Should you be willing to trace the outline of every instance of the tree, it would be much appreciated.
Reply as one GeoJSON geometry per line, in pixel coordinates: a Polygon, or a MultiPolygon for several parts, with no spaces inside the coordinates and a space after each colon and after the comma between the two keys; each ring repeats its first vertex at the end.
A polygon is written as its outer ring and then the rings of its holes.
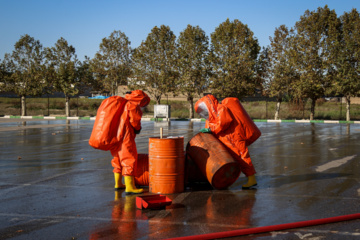
{"type": "Polygon", "coordinates": [[[314,120],[315,110],[315,104],[317,99],[324,96],[326,89],[331,86],[331,73],[334,66],[331,55],[334,53],[339,35],[340,22],[334,10],[330,10],[327,5],[323,8],[318,8],[317,11],[311,11],[307,10],[305,13],[295,25],[296,35],[295,45],[296,47],[296,58],[297,68],[301,75],[298,81],[294,83],[294,92],[298,98],[309,98],[311,101],[311,107],[310,120],[314,120]]]}
{"type": "Polygon", "coordinates": [[[178,62],[179,80],[179,91],[187,96],[187,101],[189,102],[189,106],[190,118],[194,118],[194,105],[193,101],[195,95],[200,95],[208,85],[208,79],[209,67],[207,62],[208,48],[209,47],[208,38],[203,30],[198,26],[194,27],[189,24],[186,29],[182,32],[181,32],[177,41],[178,45],[178,62]]]}
{"type": "MultiPolygon", "coordinates": [[[[50,115],[50,100],[49,96],[55,92],[54,83],[56,79],[56,72],[54,66],[51,64],[46,60],[45,61],[44,69],[43,71],[45,84],[43,90],[42,95],[48,96],[47,97],[47,104],[48,114],[46,115],[50,115]]],[[[47,49],[46,51],[45,49],[45,55],[46,53],[47,49]]]]}
{"type": "Polygon", "coordinates": [[[10,75],[11,75],[8,68],[7,63],[4,59],[3,61],[0,61],[0,92],[6,91],[6,83],[10,75]]]}
{"type": "Polygon", "coordinates": [[[100,46],[100,50],[96,54],[92,61],[91,66],[94,76],[97,81],[101,82],[104,88],[111,92],[112,95],[117,95],[117,90],[119,85],[126,85],[128,77],[130,77],[131,73],[131,54],[132,50],[130,46],[131,43],[126,35],[120,31],[115,31],[107,38],[103,38],[100,46]]]}
{"type": "Polygon", "coordinates": [[[244,24],[237,20],[232,22],[228,19],[219,25],[211,35],[211,49],[210,60],[212,69],[211,88],[213,93],[219,96],[231,96],[241,98],[250,94],[254,93],[255,88],[260,84],[255,81],[255,70],[257,57],[260,50],[259,44],[252,31],[244,24]]]}
{"type": "Polygon", "coordinates": [[[160,104],[160,102],[162,95],[174,92],[178,76],[176,69],[176,37],[168,26],[161,25],[160,27],[155,26],[148,35],[145,41],[143,41],[139,47],[135,49],[133,56],[133,62],[134,76],[129,84],[131,89],[140,87],[147,91],[150,95],[154,97],[157,104],[160,104]]]}
{"type": "Polygon", "coordinates": [[[259,53],[255,69],[255,81],[260,84],[258,89],[261,90],[262,94],[268,96],[268,92],[269,74],[270,61],[269,56],[269,47],[263,47],[262,51],[259,53]]]}
{"type": "Polygon", "coordinates": [[[79,80],[78,72],[79,62],[75,53],[75,48],[71,45],[69,46],[67,41],[63,38],[60,38],[56,43],[54,47],[46,49],[47,58],[48,62],[48,67],[53,69],[55,73],[53,83],[54,90],[65,94],[65,103],[66,101],[65,110],[66,116],[70,116],[70,107],[69,105],[70,97],[78,94],[78,90],[79,80]]]}
{"type": "Polygon", "coordinates": [[[26,34],[20,38],[18,42],[15,43],[15,48],[11,55],[10,54],[6,54],[4,59],[4,63],[8,70],[9,75],[6,78],[6,89],[13,92],[18,95],[21,99],[21,116],[26,116],[26,96],[35,96],[41,94],[45,83],[43,76],[44,64],[44,54],[42,44],[38,41],[26,34]]]}
{"type": "Polygon", "coordinates": [[[85,56],[85,60],[79,63],[78,71],[79,81],[78,90],[79,88],[79,94],[83,93],[87,90],[93,89],[93,86],[96,90],[97,88],[97,83],[99,83],[95,80],[94,75],[91,68],[91,60],[89,57],[85,56]]]}
{"type": "Polygon", "coordinates": [[[281,103],[284,96],[290,94],[291,88],[291,84],[295,81],[299,79],[299,75],[294,63],[294,59],[293,36],[291,32],[285,25],[281,25],[280,27],[275,29],[274,37],[269,39],[271,42],[269,50],[269,66],[268,70],[269,76],[269,81],[268,85],[269,89],[269,96],[276,97],[277,101],[276,110],[274,118],[275,120],[279,120],[279,115],[281,103]]]}
{"type": "Polygon", "coordinates": [[[350,122],[350,101],[351,97],[359,96],[360,92],[360,19],[359,14],[355,8],[350,12],[346,12],[340,17],[341,23],[341,38],[338,51],[335,57],[336,77],[334,83],[334,88],[336,93],[345,96],[346,102],[346,120],[350,122]]]}

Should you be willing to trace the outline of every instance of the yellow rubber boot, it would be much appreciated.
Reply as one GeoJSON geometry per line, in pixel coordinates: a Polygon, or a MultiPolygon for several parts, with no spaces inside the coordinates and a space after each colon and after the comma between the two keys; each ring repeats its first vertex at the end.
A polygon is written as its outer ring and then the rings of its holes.
{"type": "Polygon", "coordinates": [[[126,186],[125,190],[125,194],[127,195],[134,194],[139,194],[143,192],[143,189],[137,189],[135,186],[134,176],[124,176],[125,182],[125,186],[126,186]]]}
{"type": "Polygon", "coordinates": [[[119,173],[114,173],[115,186],[115,190],[125,189],[123,188],[125,188],[125,186],[122,182],[122,175],[119,173]]]}
{"type": "Polygon", "coordinates": [[[248,176],[248,182],[246,184],[242,185],[242,189],[250,189],[252,187],[257,185],[257,181],[256,180],[255,175],[250,175],[252,176],[248,176]]]}

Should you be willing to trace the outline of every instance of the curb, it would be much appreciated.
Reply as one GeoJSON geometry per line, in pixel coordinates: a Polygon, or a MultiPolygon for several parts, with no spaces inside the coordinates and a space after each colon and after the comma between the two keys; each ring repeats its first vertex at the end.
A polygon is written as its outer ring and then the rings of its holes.
{"type": "MultiPolygon", "coordinates": [[[[253,119],[254,122],[278,123],[324,123],[343,124],[341,123],[348,124],[360,124],[360,121],[355,121],[333,120],[277,120],[267,119],[269,120],[263,119],[253,119]]],[[[47,116],[16,116],[4,115],[6,116],[0,117],[0,118],[13,119],[33,119],[64,120],[94,120],[97,118],[95,117],[77,117],[47,116]]],[[[145,121],[154,121],[158,122],[171,121],[182,121],[201,122],[205,122],[205,119],[196,118],[192,119],[184,118],[143,118],[140,120],[145,121]]]]}
{"type": "Polygon", "coordinates": [[[0,117],[0,118],[13,119],[40,119],[57,120],[77,120],[81,119],[86,120],[95,120],[95,117],[71,117],[53,116],[54,117],[48,116],[14,116],[6,115],[2,117],[0,117]]]}

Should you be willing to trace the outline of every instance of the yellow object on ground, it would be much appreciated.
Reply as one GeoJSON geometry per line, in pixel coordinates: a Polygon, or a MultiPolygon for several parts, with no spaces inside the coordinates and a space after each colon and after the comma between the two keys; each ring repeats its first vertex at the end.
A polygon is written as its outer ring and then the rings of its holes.
{"type": "Polygon", "coordinates": [[[115,198],[114,199],[115,201],[120,199],[121,197],[121,192],[119,191],[115,191],[115,198]]]}
{"type": "Polygon", "coordinates": [[[114,173],[115,186],[115,190],[124,189],[125,187],[125,186],[122,182],[122,175],[119,173],[114,173]]]}
{"type": "Polygon", "coordinates": [[[124,176],[125,184],[126,187],[125,190],[126,195],[135,194],[139,194],[143,192],[143,189],[137,189],[135,186],[134,176],[124,176]]]}
{"type": "Polygon", "coordinates": [[[255,175],[250,175],[252,176],[248,176],[248,182],[246,184],[242,185],[242,189],[250,189],[252,187],[257,185],[257,181],[256,180],[255,175]]]}

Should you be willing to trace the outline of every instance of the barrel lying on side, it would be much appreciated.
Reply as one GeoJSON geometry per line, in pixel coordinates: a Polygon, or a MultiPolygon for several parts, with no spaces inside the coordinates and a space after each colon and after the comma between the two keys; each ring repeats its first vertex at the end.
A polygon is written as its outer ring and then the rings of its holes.
{"type": "Polygon", "coordinates": [[[186,152],[197,165],[201,171],[203,175],[207,178],[209,182],[214,188],[219,189],[223,189],[228,187],[234,183],[238,178],[241,172],[239,163],[233,159],[233,158],[222,143],[211,134],[207,133],[199,133],[192,137],[186,147],[186,152]]]}

